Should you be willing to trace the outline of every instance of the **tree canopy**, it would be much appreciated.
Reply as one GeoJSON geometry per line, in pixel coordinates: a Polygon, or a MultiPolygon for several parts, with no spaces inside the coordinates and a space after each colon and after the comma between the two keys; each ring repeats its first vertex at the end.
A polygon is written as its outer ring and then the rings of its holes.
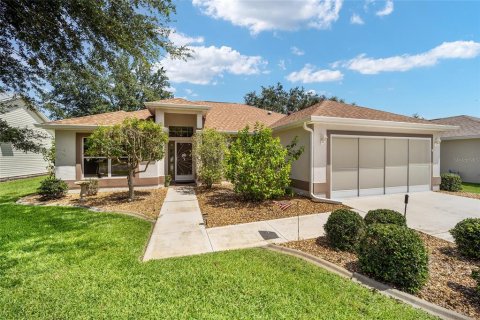
{"type": "Polygon", "coordinates": [[[109,127],[99,127],[87,138],[87,149],[86,154],[93,157],[97,156],[106,157],[111,159],[126,166],[128,171],[127,179],[129,190],[129,200],[134,200],[134,183],[133,178],[138,174],[146,171],[150,163],[156,161],[163,159],[165,151],[165,145],[168,140],[168,136],[164,131],[162,126],[152,121],[141,120],[134,118],[127,118],[120,124],[109,127]]]}
{"type": "Polygon", "coordinates": [[[311,106],[319,102],[326,100],[330,100],[344,102],[344,100],[336,97],[328,97],[324,95],[320,95],[314,92],[305,90],[303,87],[294,87],[287,91],[279,81],[275,86],[273,85],[265,87],[261,86],[261,91],[258,95],[256,91],[249,92],[243,97],[246,104],[258,107],[259,108],[286,114],[286,113],[295,112],[311,106]]]}
{"type": "Polygon", "coordinates": [[[149,101],[170,98],[174,96],[168,91],[169,83],[163,68],[154,68],[140,60],[132,60],[125,53],[117,58],[117,64],[110,69],[95,70],[95,67],[87,66],[85,77],[77,77],[77,72],[66,65],[65,68],[53,75],[50,81],[52,88],[48,93],[44,94],[43,98],[46,102],[44,106],[50,111],[53,118],[60,119],[121,110],[130,111],[144,109],[144,102],[149,101]]]}

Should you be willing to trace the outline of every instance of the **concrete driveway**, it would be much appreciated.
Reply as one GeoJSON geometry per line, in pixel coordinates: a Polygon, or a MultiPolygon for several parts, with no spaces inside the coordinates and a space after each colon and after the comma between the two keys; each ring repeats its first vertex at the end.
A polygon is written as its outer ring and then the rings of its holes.
{"type": "MultiPolygon", "coordinates": [[[[453,241],[453,238],[448,231],[455,226],[459,221],[469,217],[480,218],[480,200],[457,196],[436,192],[420,192],[416,193],[411,193],[407,210],[407,223],[409,227],[413,228],[449,241],[453,241]]],[[[393,195],[370,196],[366,197],[354,198],[344,200],[344,204],[349,206],[359,211],[364,215],[369,210],[383,208],[395,210],[404,213],[404,194],[391,194],[393,195]]]]}

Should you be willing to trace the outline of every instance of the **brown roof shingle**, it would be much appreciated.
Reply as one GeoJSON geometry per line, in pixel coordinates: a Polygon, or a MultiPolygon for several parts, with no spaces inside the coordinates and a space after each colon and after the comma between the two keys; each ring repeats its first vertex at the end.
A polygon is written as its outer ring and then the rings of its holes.
{"type": "Polygon", "coordinates": [[[209,106],[210,110],[207,111],[205,123],[205,128],[213,128],[222,131],[238,131],[242,129],[248,124],[252,130],[256,122],[259,122],[269,126],[285,116],[285,115],[274,112],[270,112],[266,110],[247,105],[234,103],[203,101],[195,101],[196,104],[209,106]]]}
{"type": "Polygon", "coordinates": [[[389,121],[399,122],[422,123],[430,123],[429,121],[392,113],[369,108],[337,102],[335,101],[325,100],[305,109],[301,110],[283,118],[273,124],[272,127],[277,127],[314,116],[334,117],[343,118],[389,121]]]}
{"type": "Polygon", "coordinates": [[[430,121],[438,124],[451,125],[459,126],[459,129],[451,131],[444,132],[440,137],[459,137],[480,136],[480,118],[473,117],[471,116],[462,115],[458,116],[434,119],[430,121]]]}
{"type": "Polygon", "coordinates": [[[135,111],[130,112],[122,111],[118,111],[105,113],[86,116],[66,119],[49,122],[48,124],[61,125],[101,125],[113,125],[121,123],[124,119],[129,118],[133,118],[146,119],[153,118],[152,114],[146,109],[135,111]]]}

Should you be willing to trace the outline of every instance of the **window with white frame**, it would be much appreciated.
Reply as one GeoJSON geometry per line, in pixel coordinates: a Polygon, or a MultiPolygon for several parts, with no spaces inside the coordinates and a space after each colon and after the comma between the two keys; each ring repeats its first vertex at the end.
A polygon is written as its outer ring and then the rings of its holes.
{"type": "Polygon", "coordinates": [[[87,138],[83,138],[83,149],[82,156],[83,170],[83,174],[84,178],[90,178],[94,177],[98,178],[115,177],[124,177],[128,175],[128,166],[121,160],[127,160],[125,159],[115,160],[104,157],[92,156],[86,156],[85,154],[87,147],[87,138]]]}

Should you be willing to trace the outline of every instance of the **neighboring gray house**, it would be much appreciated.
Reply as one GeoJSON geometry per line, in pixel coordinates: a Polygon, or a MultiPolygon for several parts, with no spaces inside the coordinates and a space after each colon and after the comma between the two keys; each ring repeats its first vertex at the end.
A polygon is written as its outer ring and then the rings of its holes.
{"type": "MultiPolygon", "coordinates": [[[[0,141],[0,181],[44,174],[47,172],[47,163],[45,162],[41,153],[24,152],[13,148],[11,143],[4,143],[0,141]]],[[[50,147],[53,136],[52,132],[36,127],[35,125],[44,123],[50,120],[39,111],[28,109],[22,99],[14,95],[0,95],[0,101],[6,108],[5,112],[0,114],[0,119],[5,120],[11,127],[27,128],[37,130],[42,132],[48,137],[41,142],[45,147],[50,147]]]]}
{"type": "Polygon", "coordinates": [[[464,182],[480,183],[480,118],[463,115],[450,117],[435,119],[431,121],[438,124],[452,125],[460,127],[457,130],[444,132],[441,136],[441,173],[452,172],[459,173],[464,182]]]}

